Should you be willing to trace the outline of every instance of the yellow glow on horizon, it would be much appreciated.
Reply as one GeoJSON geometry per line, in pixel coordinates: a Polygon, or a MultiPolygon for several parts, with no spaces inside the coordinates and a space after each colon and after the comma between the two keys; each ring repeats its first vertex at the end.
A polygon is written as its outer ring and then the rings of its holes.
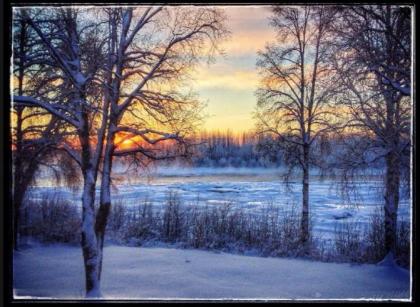
{"type": "Polygon", "coordinates": [[[256,68],[257,52],[263,49],[266,43],[275,40],[275,32],[269,24],[268,18],[271,14],[269,6],[223,6],[227,17],[227,24],[231,34],[229,38],[220,44],[220,48],[224,51],[224,55],[216,56],[215,63],[208,65],[202,64],[198,67],[194,76],[193,88],[197,91],[201,100],[205,102],[207,106],[204,110],[206,117],[201,129],[211,131],[223,131],[230,130],[234,132],[246,132],[254,129],[255,125],[253,114],[256,104],[255,92],[258,87],[260,77],[256,68]]]}

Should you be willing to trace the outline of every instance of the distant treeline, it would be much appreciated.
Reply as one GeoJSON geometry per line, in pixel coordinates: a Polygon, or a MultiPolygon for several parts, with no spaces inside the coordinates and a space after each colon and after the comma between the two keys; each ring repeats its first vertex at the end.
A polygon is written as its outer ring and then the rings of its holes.
{"type": "MultiPolygon", "coordinates": [[[[284,144],[278,137],[272,134],[258,134],[251,132],[234,133],[229,130],[225,131],[202,131],[189,139],[189,155],[175,160],[178,162],[187,163],[195,167],[278,167],[282,166],[289,167],[300,163],[295,158],[295,154],[300,148],[284,144]]],[[[371,137],[364,135],[348,135],[346,136],[324,136],[315,140],[311,149],[313,159],[312,166],[320,168],[343,167],[344,158],[356,154],[349,151],[349,143],[356,143],[362,146],[371,144],[375,142],[371,137]]],[[[371,150],[367,149],[364,153],[364,157],[358,158],[371,162],[378,155],[377,150],[373,148],[371,150]]],[[[169,152],[174,152],[175,143],[166,142],[160,149],[169,152]]],[[[379,167],[380,168],[384,166],[384,159],[376,158],[373,164],[370,163],[370,167],[379,167]]],[[[160,161],[157,163],[172,164],[173,160],[160,161]]]]}
{"type": "Polygon", "coordinates": [[[281,155],[275,151],[267,152],[260,146],[263,142],[261,137],[253,133],[246,132],[240,133],[232,133],[230,130],[222,132],[201,132],[194,140],[195,145],[192,150],[191,162],[193,166],[210,167],[260,167],[279,166],[281,163],[281,155]]]}

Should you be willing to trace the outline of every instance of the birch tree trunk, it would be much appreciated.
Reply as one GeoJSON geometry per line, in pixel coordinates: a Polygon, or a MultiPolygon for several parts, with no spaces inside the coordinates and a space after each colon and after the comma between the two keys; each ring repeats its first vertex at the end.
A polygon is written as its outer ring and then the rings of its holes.
{"type": "MultiPolygon", "coordinates": [[[[21,153],[22,155],[22,113],[23,109],[19,106],[16,112],[17,117],[16,134],[16,145],[14,161],[14,166],[13,191],[13,246],[16,251],[18,249],[19,227],[21,206],[23,199],[23,194],[21,190],[20,182],[23,175],[22,168],[21,153]]],[[[18,91],[21,92],[21,89],[18,91]]]]}
{"type": "Polygon", "coordinates": [[[306,244],[309,238],[309,144],[303,144],[303,167],[302,190],[302,204],[301,237],[301,243],[306,244]]]}
{"type": "MultiPolygon", "coordinates": [[[[23,139],[22,124],[23,107],[19,106],[16,106],[16,143],[14,164],[13,193],[13,246],[16,251],[18,248],[19,227],[20,217],[20,212],[25,190],[23,192],[20,184],[19,184],[23,175],[22,166],[22,143],[23,139]]],[[[18,65],[18,95],[23,95],[24,66],[25,59],[24,58],[25,54],[24,51],[26,44],[26,26],[24,22],[20,22],[20,30],[19,49],[18,51],[20,60],[18,65]]]]}
{"type": "Polygon", "coordinates": [[[95,231],[97,239],[98,253],[98,278],[100,281],[101,277],[103,258],[103,248],[105,236],[106,226],[107,224],[111,206],[111,193],[110,189],[111,185],[111,176],[115,134],[113,128],[111,128],[108,135],[105,150],[104,156],[103,169],[100,194],[100,204],[96,218],[95,231]]]}
{"type": "Polygon", "coordinates": [[[14,207],[13,208],[13,244],[14,250],[18,250],[19,248],[18,246],[19,242],[19,234],[20,216],[21,206],[23,199],[23,195],[24,194],[20,193],[20,190],[17,186],[16,181],[14,181],[13,202],[14,207]]]}
{"type": "Polygon", "coordinates": [[[386,102],[387,109],[385,125],[385,129],[388,141],[386,145],[388,152],[385,157],[386,169],[385,181],[384,210],[384,216],[385,236],[384,245],[386,253],[390,259],[394,259],[396,255],[397,233],[397,222],[399,198],[400,176],[401,157],[400,156],[400,119],[398,106],[400,102],[401,96],[385,91],[384,97],[386,102]]]}
{"type": "Polygon", "coordinates": [[[397,214],[399,199],[400,171],[400,165],[399,161],[398,154],[392,151],[386,156],[386,182],[385,201],[384,210],[385,216],[384,220],[385,226],[385,249],[387,253],[391,253],[394,257],[396,255],[397,227],[397,214]]]}
{"type": "Polygon", "coordinates": [[[86,297],[100,297],[101,295],[100,291],[99,268],[98,255],[97,238],[94,230],[95,212],[94,208],[95,186],[94,173],[92,169],[89,169],[84,172],[84,183],[82,201],[82,237],[81,242],[84,260],[86,289],[86,297]]]}
{"type": "Polygon", "coordinates": [[[98,168],[97,162],[92,160],[89,138],[89,134],[88,113],[83,109],[81,119],[81,125],[79,138],[81,143],[82,151],[82,171],[84,181],[82,199],[82,234],[81,243],[84,261],[86,289],[86,297],[101,297],[99,274],[99,255],[97,241],[97,237],[95,231],[95,210],[94,206],[95,200],[95,191],[98,168]]]}
{"type": "Polygon", "coordinates": [[[35,175],[38,166],[36,161],[30,161],[24,168],[21,162],[18,167],[15,163],[15,172],[13,184],[13,221],[13,244],[15,250],[18,250],[19,246],[19,237],[21,234],[21,215],[23,207],[23,202],[25,198],[26,192],[31,182],[35,175]]]}

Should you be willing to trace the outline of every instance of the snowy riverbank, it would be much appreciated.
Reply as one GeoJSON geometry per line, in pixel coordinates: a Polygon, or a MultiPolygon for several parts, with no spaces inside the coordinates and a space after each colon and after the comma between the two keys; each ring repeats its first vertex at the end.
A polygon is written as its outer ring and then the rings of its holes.
{"type": "MultiPolygon", "coordinates": [[[[164,248],[145,248],[109,246],[104,248],[104,265],[102,291],[105,299],[273,299],[408,299],[410,295],[410,275],[408,271],[398,267],[373,265],[357,265],[315,262],[304,260],[254,257],[202,251],[164,248]]],[[[83,298],[84,280],[82,253],[80,247],[64,245],[30,247],[16,253],[14,257],[14,278],[15,298],[43,298],[78,299],[83,298]]]]}

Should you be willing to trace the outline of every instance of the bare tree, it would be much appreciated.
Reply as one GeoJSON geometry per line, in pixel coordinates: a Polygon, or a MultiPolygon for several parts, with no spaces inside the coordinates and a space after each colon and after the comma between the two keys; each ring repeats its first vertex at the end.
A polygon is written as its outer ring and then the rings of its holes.
{"type": "Polygon", "coordinates": [[[393,258],[395,254],[398,206],[400,197],[401,177],[403,173],[409,174],[410,139],[411,111],[410,96],[412,92],[411,81],[411,9],[407,7],[384,5],[346,7],[340,11],[340,22],[336,24],[337,38],[334,59],[336,68],[341,76],[341,83],[346,90],[340,99],[348,112],[349,126],[357,132],[368,136],[369,142],[365,138],[355,146],[351,146],[351,151],[358,153],[350,156],[346,164],[348,169],[365,168],[380,160],[384,161],[386,171],[385,178],[384,208],[385,218],[385,240],[384,244],[387,254],[393,258]]]}
{"type": "Polygon", "coordinates": [[[309,238],[309,172],[310,166],[316,164],[312,156],[311,149],[314,142],[318,137],[331,131],[336,126],[333,111],[332,98],[335,92],[334,83],[334,76],[331,72],[331,67],[326,58],[329,46],[327,40],[331,34],[331,24],[336,10],[326,7],[279,7],[273,8],[273,16],[271,22],[277,32],[277,42],[266,46],[264,51],[259,52],[259,59],[257,63],[260,69],[262,77],[261,87],[257,90],[258,102],[258,110],[256,115],[258,122],[257,130],[261,133],[272,134],[279,139],[290,155],[289,160],[292,167],[298,167],[302,172],[302,198],[301,241],[305,244],[309,238]]]}
{"type": "MultiPolygon", "coordinates": [[[[21,211],[28,186],[35,180],[35,174],[53,152],[53,147],[59,143],[62,136],[62,122],[56,118],[52,117],[43,109],[30,107],[20,104],[14,104],[12,110],[12,118],[11,137],[12,141],[13,183],[12,195],[13,203],[13,248],[18,249],[18,240],[21,211]]],[[[33,47],[39,43],[29,25],[23,17],[18,14],[14,20],[13,29],[13,92],[21,96],[25,93],[34,97],[41,97],[46,92],[38,92],[38,82],[46,83],[46,72],[50,69],[51,59],[44,51],[33,47]]]]}
{"type": "Polygon", "coordinates": [[[91,24],[78,27],[77,23],[79,11],[71,9],[48,9],[44,10],[34,10],[25,14],[26,20],[42,41],[44,50],[48,52],[52,58],[65,87],[61,89],[57,88],[58,96],[52,96],[60,100],[46,99],[42,100],[36,99],[32,96],[14,96],[14,103],[19,104],[30,104],[44,109],[55,117],[65,121],[68,125],[68,131],[76,134],[78,140],[72,144],[65,143],[62,147],[77,163],[80,167],[83,177],[82,205],[83,209],[82,232],[82,246],[85,265],[87,294],[97,286],[95,282],[98,276],[96,261],[97,254],[96,245],[96,238],[93,225],[95,217],[94,204],[96,183],[102,151],[108,109],[108,105],[96,97],[95,92],[96,87],[93,80],[99,66],[100,56],[100,41],[94,41],[91,34],[96,30],[91,24]],[[100,120],[104,122],[96,134],[95,126],[100,120]],[[95,139],[91,136],[95,132],[95,139]],[[89,45],[85,44],[89,39],[89,45]],[[78,146],[81,150],[76,150],[78,146]]]}
{"type": "Polygon", "coordinates": [[[82,207],[82,247],[84,259],[87,297],[101,296],[100,283],[104,235],[111,202],[110,186],[113,156],[139,153],[156,158],[143,144],[127,148],[119,148],[114,145],[117,134],[122,133],[133,142],[138,137],[146,143],[153,145],[168,139],[180,140],[184,131],[191,127],[190,118],[195,114],[190,108],[196,106],[195,100],[174,87],[202,55],[202,46],[215,47],[218,40],[225,32],[223,26],[223,16],[217,8],[175,8],[149,7],[138,9],[92,9],[85,10],[65,9],[37,11],[26,14],[26,20],[42,41],[44,50],[48,51],[67,86],[61,89],[59,100],[46,99],[40,100],[30,96],[18,95],[13,97],[16,104],[40,107],[67,123],[69,134],[74,133],[78,138],[62,145],[61,149],[68,153],[80,167],[83,178],[82,207]],[[102,179],[99,212],[94,212],[95,188],[102,165],[102,179]],[[93,21],[90,14],[95,14],[100,20],[93,21]]]}
{"type": "Polygon", "coordinates": [[[99,272],[101,271],[103,246],[106,226],[111,204],[111,178],[113,157],[139,154],[155,160],[167,158],[172,155],[153,150],[153,146],[170,139],[185,145],[185,137],[193,132],[199,106],[194,97],[177,89],[181,80],[185,79],[191,66],[197,62],[206,45],[212,51],[216,44],[226,33],[223,24],[223,15],[220,10],[212,8],[179,8],[150,7],[143,9],[132,9],[134,8],[108,10],[110,34],[109,41],[108,61],[103,84],[106,99],[109,99],[110,111],[104,156],[99,210],[97,216],[95,228],[98,241],[99,261],[99,272]],[[115,141],[117,134],[132,143],[128,148],[119,148],[115,141]],[[150,36],[160,28],[160,38],[150,36]]]}

